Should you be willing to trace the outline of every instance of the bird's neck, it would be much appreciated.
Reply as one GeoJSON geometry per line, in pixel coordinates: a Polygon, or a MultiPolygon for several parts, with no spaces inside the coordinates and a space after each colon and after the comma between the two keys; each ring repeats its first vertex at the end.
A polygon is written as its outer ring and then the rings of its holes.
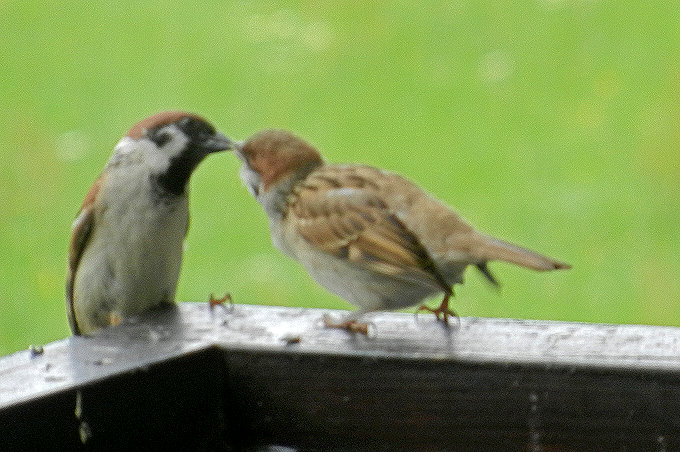
{"type": "Polygon", "coordinates": [[[158,194],[162,196],[173,197],[184,195],[190,178],[193,171],[198,165],[201,159],[196,158],[196,154],[186,152],[176,156],[171,159],[167,169],[159,173],[151,174],[152,181],[156,184],[158,194]]]}
{"type": "Polygon", "coordinates": [[[311,162],[307,165],[301,167],[278,180],[259,196],[258,201],[260,202],[272,221],[281,219],[285,214],[287,207],[288,200],[293,194],[295,187],[302,183],[313,171],[323,165],[323,162],[311,162]]]}

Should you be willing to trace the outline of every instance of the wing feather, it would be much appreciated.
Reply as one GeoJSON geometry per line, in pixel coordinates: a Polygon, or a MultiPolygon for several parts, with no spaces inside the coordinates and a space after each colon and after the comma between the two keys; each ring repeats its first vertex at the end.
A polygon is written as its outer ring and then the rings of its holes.
{"type": "Polygon", "coordinates": [[[336,168],[318,170],[296,189],[289,203],[289,220],[294,222],[300,235],[309,243],[318,249],[344,260],[386,276],[415,281],[434,286],[448,292],[450,288],[437,270],[427,251],[417,238],[397,217],[376,191],[378,185],[347,168],[336,168]]]}
{"type": "Polygon", "coordinates": [[[86,197],[79,213],[73,223],[71,238],[69,245],[68,262],[68,269],[66,285],[66,308],[68,321],[71,329],[74,335],[79,335],[80,331],[75,314],[74,305],[74,283],[78,266],[84,251],[92,234],[94,223],[94,203],[98,193],[103,183],[104,178],[100,177],[91,188],[86,197]]]}

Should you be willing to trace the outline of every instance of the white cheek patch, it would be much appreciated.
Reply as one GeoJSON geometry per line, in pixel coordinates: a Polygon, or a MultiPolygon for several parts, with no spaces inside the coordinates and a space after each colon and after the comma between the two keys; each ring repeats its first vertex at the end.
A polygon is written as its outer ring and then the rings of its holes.
{"type": "Polygon", "coordinates": [[[130,153],[135,147],[135,140],[127,136],[125,136],[118,142],[114,148],[114,154],[124,155],[130,153]]]}
{"type": "Polygon", "coordinates": [[[162,129],[161,132],[169,133],[171,139],[160,148],[160,151],[164,153],[169,158],[176,157],[182,153],[188,145],[189,139],[175,124],[173,124],[162,129]]]}
{"type": "Polygon", "coordinates": [[[159,147],[156,143],[149,138],[145,137],[139,140],[140,149],[142,150],[146,161],[152,172],[159,173],[165,172],[168,168],[172,160],[179,157],[186,150],[190,139],[173,124],[164,128],[159,132],[168,134],[170,139],[159,147]]]}

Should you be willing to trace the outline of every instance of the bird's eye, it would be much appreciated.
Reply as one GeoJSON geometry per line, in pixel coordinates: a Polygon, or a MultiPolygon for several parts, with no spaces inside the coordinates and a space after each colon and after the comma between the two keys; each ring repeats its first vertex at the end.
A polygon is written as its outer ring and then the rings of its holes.
{"type": "Polygon", "coordinates": [[[149,134],[149,138],[159,147],[161,147],[166,143],[172,139],[171,134],[167,132],[160,132],[156,131],[149,134]]]}

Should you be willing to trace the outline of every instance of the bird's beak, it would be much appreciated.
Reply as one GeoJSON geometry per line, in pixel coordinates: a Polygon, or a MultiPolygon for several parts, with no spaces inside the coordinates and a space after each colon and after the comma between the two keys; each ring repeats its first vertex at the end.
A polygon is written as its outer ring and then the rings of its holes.
{"type": "Polygon", "coordinates": [[[218,131],[212,136],[201,143],[201,147],[210,153],[215,152],[235,149],[235,142],[226,137],[225,135],[218,131]]]}

